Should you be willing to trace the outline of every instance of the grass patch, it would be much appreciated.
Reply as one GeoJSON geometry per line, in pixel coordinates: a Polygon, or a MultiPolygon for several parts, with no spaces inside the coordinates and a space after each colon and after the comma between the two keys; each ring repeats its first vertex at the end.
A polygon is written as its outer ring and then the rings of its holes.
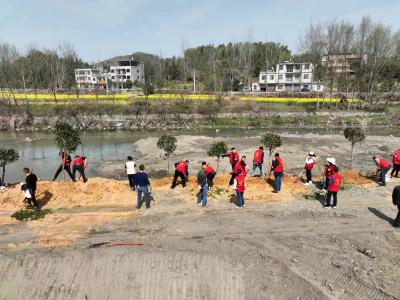
{"type": "Polygon", "coordinates": [[[53,212],[51,209],[36,210],[26,210],[22,209],[14,213],[11,217],[16,219],[20,221],[36,220],[44,218],[47,214],[49,214],[53,212]]]}
{"type": "Polygon", "coordinates": [[[319,194],[315,192],[313,193],[305,193],[303,194],[303,198],[307,199],[305,200],[313,201],[317,200],[317,199],[319,195],[319,194]]]}

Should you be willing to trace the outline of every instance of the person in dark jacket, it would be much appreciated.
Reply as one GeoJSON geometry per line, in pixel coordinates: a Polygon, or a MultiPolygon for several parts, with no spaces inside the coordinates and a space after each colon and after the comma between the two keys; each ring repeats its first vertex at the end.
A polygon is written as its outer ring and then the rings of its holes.
{"type": "Polygon", "coordinates": [[[199,191],[197,197],[197,203],[198,205],[202,205],[202,207],[205,207],[207,203],[208,189],[209,191],[207,176],[206,177],[207,166],[206,164],[202,164],[201,168],[198,173],[197,176],[197,182],[199,187],[199,191]]]}
{"type": "Polygon", "coordinates": [[[395,186],[392,194],[393,204],[397,206],[399,210],[399,211],[393,225],[395,227],[400,228],[400,185],[396,186],[395,186]]]}
{"type": "Polygon", "coordinates": [[[28,201],[28,205],[33,205],[36,209],[40,209],[40,206],[36,199],[35,195],[37,186],[37,177],[36,175],[32,173],[30,169],[25,167],[23,170],[26,176],[26,189],[28,189],[31,196],[31,198],[26,200],[28,201]]]}
{"type": "Polygon", "coordinates": [[[147,209],[150,208],[150,182],[147,173],[145,173],[145,168],[143,164],[142,163],[139,167],[139,171],[135,176],[135,181],[137,193],[137,209],[140,209],[142,205],[142,194],[144,195],[144,199],[145,203],[147,209]]]}

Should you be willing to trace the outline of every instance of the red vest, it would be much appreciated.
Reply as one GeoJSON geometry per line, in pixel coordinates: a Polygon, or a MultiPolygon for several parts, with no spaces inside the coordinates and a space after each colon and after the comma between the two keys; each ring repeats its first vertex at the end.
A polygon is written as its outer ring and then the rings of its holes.
{"type": "Polygon", "coordinates": [[[275,157],[275,161],[279,163],[278,164],[274,169],[274,173],[282,173],[283,171],[283,161],[281,157],[277,157],[276,159],[275,157]]]}
{"type": "Polygon", "coordinates": [[[236,191],[239,192],[244,192],[245,190],[245,175],[241,174],[235,177],[236,183],[236,191]]]}
{"type": "Polygon", "coordinates": [[[253,162],[260,164],[262,163],[262,158],[263,150],[259,149],[255,151],[253,159],[253,162]]]}
{"type": "Polygon", "coordinates": [[[312,170],[314,166],[315,162],[315,158],[311,157],[310,160],[312,160],[312,163],[306,163],[305,165],[305,169],[308,170],[312,170]]]}
{"type": "Polygon", "coordinates": [[[342,175],[340,173],[336,173],[329,177],[333,179],[333,181],[330,185],[329,183],[328,186],[327,190],[330,192],[339,192],[342,179],[342,175]]]}
{"type": "Polygon", "coordinates": [[[176,170],[180,172],[186,177],[187,175],[186,171],[187,163],[185,162],[179,162],[176,167],[176,170]]]}
{"type": "Polygon", "coordinates": [[[69,167],[71,163],[71,160],[70,162],[71,158],[70,159],[69,155],[63,154],[63,162],[65,167],[69,167]]]}
{"type": "Polygon", "coordinates": [[[230,164],[236,163],[239,159],[239,153],[237,152],[233,153],[231,150],[229,154],[230,164]]]}
{"type": "Polygon", "coordinates": [[[393,158],[393,163],[396,164],[400,164],[400,149],[399,149],[394,153],[393,158]]]}
{"type": "Polygon", "coordinates": [[[333,171],[335,167],[335,165],[329,165],[327,168],[326,166],[325,175],[327,179],[333,175],[333,171]]]}
{"type": "Polygon", "coordinates": [[[391,166],[389,162],[388,162],[382,158],[379,158],[379,166],[378,164],[379,169],[383,169],[388,167],[391,166]]]}
{"type": "Polygon", "coordinates": [[[216,171],[211,167],[211,166],[207,164],[206,167],[207,165],[205,172],[206,176],[216,171]]]}
{"type": "Polygon", "coordinates": [[[79,165],[84,166],[84,161],[82,157],[78,157],[73,160],[73,165],[79,165]]]}
{"type": "Polygon", "coordinates": [[[246,175],[246,168],[241,165],[241,160],[237,162],[233,170],[234,171],[232,172],[237,174],[237,171],[240,170],[241,170],[241,175],[242,173],[245,177],[246,175]]]}

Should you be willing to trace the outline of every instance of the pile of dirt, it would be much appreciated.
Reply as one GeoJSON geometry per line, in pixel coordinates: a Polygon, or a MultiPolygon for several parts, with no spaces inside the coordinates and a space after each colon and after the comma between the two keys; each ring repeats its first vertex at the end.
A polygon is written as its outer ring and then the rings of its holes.
{"type": "Polygon", "coordinates": [[[346,184],[364,186],[371,186],[376,185],[376,181],[375,181],[370,177],[364,176],[357,170],[345,170],[341,172],[343,176],[343,183],[346,184]]]}
{"type": "MultiPolygon", "coordinates": [[[[246,181],[247,185],[247,188],[245,192],[245,199],[253,201],[274,201],[291,200],[298,194],[304,193],[309,190],[297,181],[296,178],[291,175],[285,175],[283,178],[281,193],[276,194],[272,192],[274,180],[272,179],[267,180],[257,177],[248,177],[246,181]]],[[[230,174],[222,174],[215,177],[214,182],[214,187],[210,194],[210,196],[218,200],[225,200],[230,199],[233,201],[234,192],[229,185],[230,174]]],[[[169,190],[173,177],[169,177],[157,180],[152,183],[154,190],[169,190]]],[[[190,176],[185,189],[194,197],[198,191],[198,185],[194,176],[190,176]]],[[[177,191],[181,191],[181,188],[178,184],[177,191]]],[[[187,199],[191,201],[193,199],[187,199]]]]}

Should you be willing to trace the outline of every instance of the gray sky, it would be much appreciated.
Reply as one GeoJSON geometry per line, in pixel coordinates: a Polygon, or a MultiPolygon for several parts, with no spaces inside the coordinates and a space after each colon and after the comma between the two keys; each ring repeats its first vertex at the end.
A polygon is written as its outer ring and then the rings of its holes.
{"type": "Polygon", "coordinates": [[[114,56],[140,51],[169,56],[182,54],[182,44],[191,47],[211,43],[215,44],[247,40],[250,32],[254,40],[272,40],[289,45],[290,49],[296,51],[300,35],[311,22],[346,19],[357,23],[363,15],[368,14],[375,20],[390,25],[396,30],[400,27],[400,0],[246,0],[164,0],[158,1],[138,0],[0,0],[0,40],[16,45],[19,49],[24,50],[30,45],[52,48],[65,41],[72,43],[80,56],[88,62],[92,62],[114,56]]]}

